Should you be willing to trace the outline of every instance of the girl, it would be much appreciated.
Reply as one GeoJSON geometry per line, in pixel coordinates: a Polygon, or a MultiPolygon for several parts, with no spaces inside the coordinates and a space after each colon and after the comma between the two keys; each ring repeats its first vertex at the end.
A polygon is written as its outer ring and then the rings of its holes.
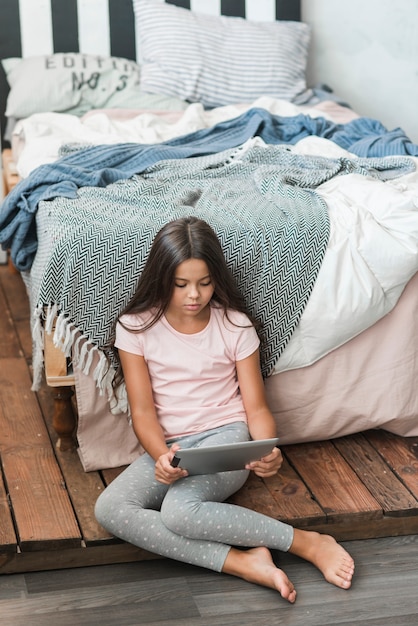
{"type": "Polygon", "coordinates": [[[96,516],[101,525],[115,536],[154,553],[236,576],[277,590],[292,604],[296,598],[296,591],[284,572],[275,566],[268,548],[292,552],[316,565],[328,581],[346,590],[350,587],[355,566],[351,557],[331,536],[299,530],[267,516],[223,502],[245,484],[250,470],[263,478],[277,473],[283,461],[279,448],[242,470],[201,476],[188,476],[185,470],[170,465],[175,451],[181,448],[276,437],[275,419],[267,406],[259,363],[259,341],[256,324],[247,311],[242,297],[227,266],[219,240],[210,226],[200,219],[190,217],[176,220],[165,225],[156,236],[134,295],[117,320],[113,345],[118,365],[114,384],[116,389],[125,380],[134,430],[145,452],[108,486],[96,502],[96,516]]]}

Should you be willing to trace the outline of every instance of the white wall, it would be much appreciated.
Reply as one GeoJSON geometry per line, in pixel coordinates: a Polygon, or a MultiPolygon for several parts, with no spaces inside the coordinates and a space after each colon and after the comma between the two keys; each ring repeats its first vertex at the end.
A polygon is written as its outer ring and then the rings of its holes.
{"type": "Polygon", "coordinates": [[[311,53],[308,69],[308,80],[310,85],[320,82],[326,83],[359,114],[380,120],[389,130],[401,127],[414,142],[418,144],[418,0],[302,0],[302,20],[312,25],[311,53]]]}

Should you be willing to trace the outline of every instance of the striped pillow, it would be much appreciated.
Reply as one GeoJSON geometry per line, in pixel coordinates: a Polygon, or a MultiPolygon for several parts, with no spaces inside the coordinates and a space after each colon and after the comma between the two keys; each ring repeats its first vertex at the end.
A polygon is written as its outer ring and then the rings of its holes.
{"type": "Polygon", "coordinates": [[[199,14],[170,4],[145,0],[133,0],[137,37],[142,66],[141,86],[144,91],[167,94],[192,102],[201,102],[207,108],[242,102],[251,102],[262,95],[293,101],[301,97],[306,90],[306,79],[305,75],[310,34],[310,28],[306,23],[287,21],[265,22],[248,21],[242,18],[199,14]]]}

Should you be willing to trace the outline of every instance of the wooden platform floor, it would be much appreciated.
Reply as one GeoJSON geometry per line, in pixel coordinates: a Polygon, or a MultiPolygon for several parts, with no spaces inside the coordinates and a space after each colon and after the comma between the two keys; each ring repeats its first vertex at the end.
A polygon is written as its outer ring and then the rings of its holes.
{"type": "MultiPolygon", "coordinates": [[[[21,276],[0,265],[0,447],[1,463],[0,486],[0,573],[14,573],[126,562],[154,558],[149,553],[114,539],[97,524],[93,514],[94,503],[98,495],[119,470],[84,473],[75,450],[63,452],[56,449],[56,437],[51,425],[52,399],[46,385],[37,394],[31,391],[31,343],[28,302],[21,276]]],[[[233,500],[300,527],[325,531],[342,540],[418,534],[418,438],[403,439],[382,431],[369,431],[357,435],[328,441],[282,447],[286,463],[278,476],[264,481],[253,476],[233,500]]]]}

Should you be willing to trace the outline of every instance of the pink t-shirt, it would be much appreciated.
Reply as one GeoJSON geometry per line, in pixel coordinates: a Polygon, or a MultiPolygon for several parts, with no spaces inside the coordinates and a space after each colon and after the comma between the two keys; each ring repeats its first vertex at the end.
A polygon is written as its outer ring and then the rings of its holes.
{"type": "MultiPolygon", "coordinates": [[[[235,362],[251,355],[259,346],[258,335],[246,316],[235,311],[229,311],[228,315],[233,324],[225,317],[222,310],[212,306],[209,324],[201,331],[194,334],[184,334],[175,330],[164,317],[143,333],[132,333],[117,324],[115,346],[127,352],[143,356],[147,364],[151,380],[158,417],[167,438],[182,436],[203,431],[236,421],[247,421],[236,376],[235,362]]],[[[147,316],[127,315],[121,319],[128,328],[138,328],[147,316]]]]}

